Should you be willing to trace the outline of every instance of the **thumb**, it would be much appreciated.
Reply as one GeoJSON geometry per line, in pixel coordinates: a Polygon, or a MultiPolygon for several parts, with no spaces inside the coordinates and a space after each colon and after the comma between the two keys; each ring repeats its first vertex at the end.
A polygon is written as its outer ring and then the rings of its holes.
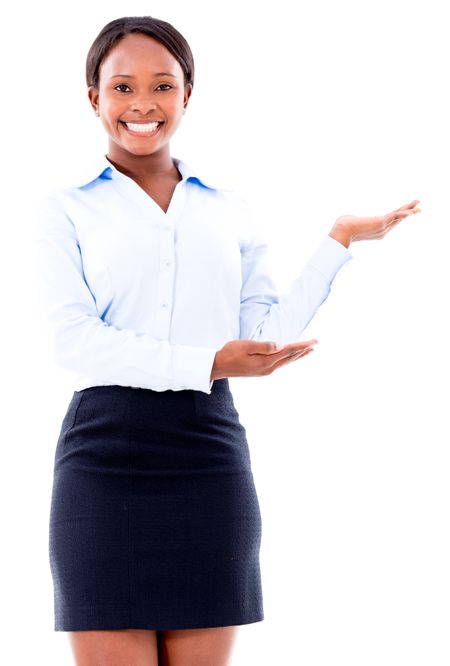
{"type": "Polygon", "coordinates": [[[254,341],[253,347],[252,351],[249,351],[250,354],[269,354],[274,353],[278,351],[283,348],[283,345],[280,345],[275,342],[267,341],[254,341]]]}

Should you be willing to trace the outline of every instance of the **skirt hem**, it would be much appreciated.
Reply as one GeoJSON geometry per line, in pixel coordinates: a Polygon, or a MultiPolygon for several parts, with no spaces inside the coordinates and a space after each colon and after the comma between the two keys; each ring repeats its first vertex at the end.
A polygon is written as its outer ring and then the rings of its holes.
{"type": "Polygon", "coordinates": [[[263,614],[250,619],[227,620],[204,623],[204,622],[184,624],[180,626],[175,623],[168,626],[155,626],[152,622],[140,621],[130,623],[126,622],[115,622],[107,623],[103,622],[99,623],[92,622],[87,625],[86,623],[74,623],[70,622],[61,624],[54,625],[54,632],[86,631],[99,630],[115,630],[138,629],[164,631],[186,629],[211,628],[229,626],[237,626],[250,624],[264,621],[264,615],[263,614]]]}

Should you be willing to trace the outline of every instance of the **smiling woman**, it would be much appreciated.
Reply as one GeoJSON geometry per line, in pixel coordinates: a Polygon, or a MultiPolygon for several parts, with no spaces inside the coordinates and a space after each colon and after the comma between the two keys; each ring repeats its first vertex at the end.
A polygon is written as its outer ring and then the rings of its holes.
{"type": "Polygon", "coordinates": [[[352,257],[348,247],[353,240],[380,238],[403,219],[417,212],[417,199],[385,215],[363,218],[345,214],[338,219],[286,293],[280,296],[270,275],[268,247],[240,194],[215,186],[170,152],[170,140],[179,126],[194,87],[193,55],[184,37],[169,23],[146,16],[118,18],[104,26],[89,50],[86,66],[88,99],[108,135],[108,152],[81,181],[45,197],[38,214],[36,279],[50,327],[55,360],[61,366],[77,373],[77,385],[63,420],[56,445],[49,534],[50,563],[54,586],[55,631],[69,631],[77,665],[112,664],[119,666],[226,666],[238,626],[264,620],[259,553],[262,521],[247,438],[228,383],[228,377],[262,377],[311,353],[316,340],[298,341],[326,297],[336,274],[352,257]]]}
{"type": "Polygon", "coordinates": [[[187,655],[193,664],[228,664],[237,626],[263,620],[259,558],[261,519],[246,436],[225,377],[214,382],[210,376],[216,352],[227,340],[239,337],[239,310],[241,259],[237,221],[242,218],[242,203],[201,181],[184,162],[170,156],[169,143],[186,110],[194,82],[194,59],[185,38],[168,23],[150,17],[125,17],[105,26],[89,50],[86,67],[88,98],[108,135],[109,146],[96,177],[58,194],[43,211],[40,262],[46,302],[54,328],[58,362],[83,374],[65,415],[56,449],[50,525],[50,563],[54,584],[55,630],[68,632],[77,666],[105,663],[142,665],[185,664],[187,655]],[[222,305],[210,308],[192,298],[216,271],[209,299],[222,305]]]}

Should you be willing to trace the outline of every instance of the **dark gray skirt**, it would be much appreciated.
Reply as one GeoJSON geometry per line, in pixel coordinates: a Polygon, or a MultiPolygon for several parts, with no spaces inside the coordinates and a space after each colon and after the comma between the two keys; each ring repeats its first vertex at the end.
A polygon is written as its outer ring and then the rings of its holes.
{"type": "Polygon", "coordinates": [[[56,448],[49,528],[49,556],[54,588],[54,631],[70,631],[132,628],[162,630],[225,626],[257,622],[264,619],[259,556],[261,540],[261,514],[254,482],[245,428],[240,422],[227,379],[214,381],[211,395],[196,390],[158,391],[115,385],[91,387],[74,393],[63,420],[56,448]]]}

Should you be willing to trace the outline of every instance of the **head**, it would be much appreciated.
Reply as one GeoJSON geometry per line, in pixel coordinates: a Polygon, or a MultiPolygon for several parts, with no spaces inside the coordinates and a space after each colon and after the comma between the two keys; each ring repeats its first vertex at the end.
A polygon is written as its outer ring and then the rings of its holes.
{"type": "Polygon", "coordinates": [[[169,141],[179,125],[187,107],[194,83],[194,64],[192,52],[185,38],[169,23],[149,16],[137,17],[124,17],[109,22],[99,33],[89,50],[86,63],[86,78],[89,100],[109,136],[110,153],[117,154],[149,155],[168,148],[169,141]],[[125,122],[146,123],[155,121],[161,122],[153,135],[135,134],[126,127],[125,122]]]}

